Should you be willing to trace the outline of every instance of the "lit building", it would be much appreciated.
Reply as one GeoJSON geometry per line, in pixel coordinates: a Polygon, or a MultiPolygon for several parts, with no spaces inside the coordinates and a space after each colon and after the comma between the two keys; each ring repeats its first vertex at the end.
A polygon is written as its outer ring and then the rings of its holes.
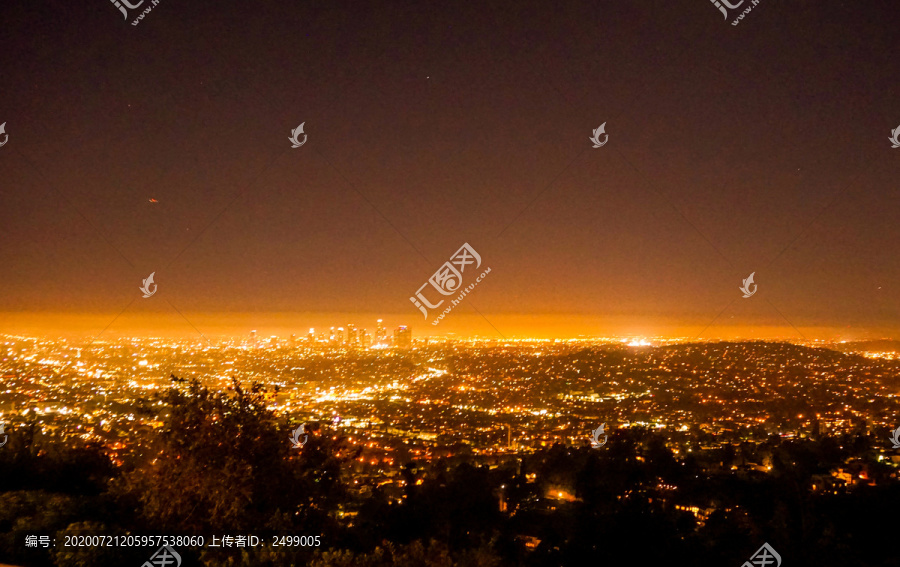
{"type": "Polygon", "coordinates": [[[379,345],[387,345],[387,333],[383,323],[383,319],[378,319],[376,328],[375,337],[375,343],[379,345]]]}
{"type": "Polygon", "coordinates": [[[400,348],[410,348],[412,343],[411,329],[405,326],[401,326],[393,331],[393,346],[400,348]]]}

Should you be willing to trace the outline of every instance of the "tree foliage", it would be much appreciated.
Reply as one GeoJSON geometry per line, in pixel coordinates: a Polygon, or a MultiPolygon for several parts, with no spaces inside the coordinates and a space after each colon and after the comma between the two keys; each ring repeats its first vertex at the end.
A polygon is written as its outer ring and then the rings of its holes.
{"type": "Polygon", "coordinates": [[[171,388],[161,397],[170,410],[154,443],[153,457],[144,465],[128,473],[117,487],[120,496],[138,501],[145,524],[168,533],[235,533],[267,527],[275,530],[285,524],[322,529],[328,510],[335,508],[345,497],[340,480],[341,451],[338,443],[316,438],[314,434],[300,454],[292,453],[287,424],[279,422],[266,403],[266,390],[256,383],[245,391],[236,380],[228,391],[210,391],[194,379],[185,389],[171,388]]]}

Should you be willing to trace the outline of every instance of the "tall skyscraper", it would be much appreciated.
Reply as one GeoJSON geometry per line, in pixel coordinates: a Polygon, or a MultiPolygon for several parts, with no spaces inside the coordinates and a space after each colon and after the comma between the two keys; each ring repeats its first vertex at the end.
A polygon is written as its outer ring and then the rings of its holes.
{"type": "Polygon", "coordinates": [[[411,329],[405,326],[401,326],[393,331],[393,346],[400,348],[410,348],[412,343],[411,329]]]}
{"type": "Polygon", "coordinates": [[[382,319],[378,319],[375,334],[375,344],[380,345],[387,345],[387,332],[384,326],[382,319]]]}

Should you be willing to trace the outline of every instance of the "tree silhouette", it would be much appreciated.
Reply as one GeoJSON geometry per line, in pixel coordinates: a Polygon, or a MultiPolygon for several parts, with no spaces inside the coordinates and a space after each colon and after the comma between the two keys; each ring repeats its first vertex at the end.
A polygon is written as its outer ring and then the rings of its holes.
{"type": "Polygon", "coordinates": [[[233,533],[237,530],[290,530],[306,528],[312,533],[319,533],[327,519],[327,511],[335,509],[345,496],[340,477],[341,452],[339,443],[313,435],[301,451],[292,452],[287,424],[278,422],[273,412],[266,407],[266,389],[255,383],[247,392],[236,379],[228,391],[212,392],[193,379],[185,389],[171,388],[160,397],[168,409],[151,458],[141,466],[128,473],[116,487],[118,496],[138,502],[144,526],[167,533],[233,533]]]}

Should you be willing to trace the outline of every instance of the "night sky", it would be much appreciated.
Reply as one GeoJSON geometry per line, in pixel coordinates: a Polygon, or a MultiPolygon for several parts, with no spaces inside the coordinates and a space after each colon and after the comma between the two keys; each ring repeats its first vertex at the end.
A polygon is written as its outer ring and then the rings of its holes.
{"type": "Polygon", "coordinates": [[[899,151],[887,140],[900,123],[900,5],[886,0],[863,3],[763,0],[735,27],[709,1],[447,2],[191,2],[163,0],[136,25],[120,13],[108,0],[78,2],[4,2],[0,8],[0,120],[9,136],[0,158],[0,332],[63,331],[122,333],[241,334],[253,329],[303,333],[310,327],[353,323],[371,328],[379,315],[391,326],[410,324],[416,336],[451,333],[500,337],[628,333],[843,338],[900,335],[899,151]],[[466,241],[492,272],[444,321],[433,327],[411,303],[409,297],[466,241]],[[154,271],[159,293],[144,300],[138,287],[154,271]],[[609,142],[594,150],[588,137],[605,121],[609,142]],[[738,287],[754,271],[759,293],[745,300],[738,287]],[[303,122],[308,142],[292,150],[289,135],[303,122]]]}

